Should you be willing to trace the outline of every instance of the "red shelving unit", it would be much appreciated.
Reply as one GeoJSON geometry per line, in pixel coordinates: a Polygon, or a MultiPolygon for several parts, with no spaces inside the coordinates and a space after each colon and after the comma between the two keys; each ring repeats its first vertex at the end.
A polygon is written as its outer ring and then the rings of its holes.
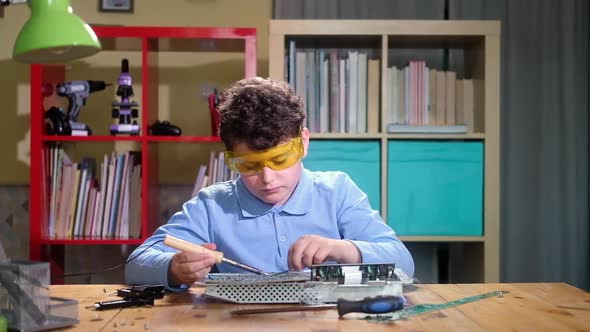
{"type": "Polygon", "coordinates": [[[158,206],[157,187],[157,152],[152,143],[167,142],[221,142],[218,136],[149,136],[148,126],[157,119],[158,109],[158,59],[157,55],[159,51],[200,52],[214,51],[242,52],[244,56],[244,77],[256,76],[256,28],[208,27],[158,27],[136,26],[94,26],[93,29],[101,41],[105,50],[116,51],[120,47],[127,52],[126,46],[118,46],[118,41],[134,40],[139,46],[134,51],[141,52],[141,94],[139,119],[141,131],[139,136],[95,136],[79,137],[46,135],[44,123],[44,105],[48,104],[46,98],[54,98],[54,96],[43,97],[43,86],[49,84],[54,85],[66,81],[65,65],[44,65],[34,64],[30,66],[31,117],[30,124],[31,128],[30,207],[30,260],[51,262],[52,283],[61,283],[64,269],[64,245],[102,245],[141,244],[157,227],[158,206]],[[125,141],[137,142],[141,149],[141,239],[51,239],[47,236],[44,228],[47,224],[48,206],[44,192],[43,155],[43,147],[55,142],[84,143],[93,142],[98,143],[125,141]]]}

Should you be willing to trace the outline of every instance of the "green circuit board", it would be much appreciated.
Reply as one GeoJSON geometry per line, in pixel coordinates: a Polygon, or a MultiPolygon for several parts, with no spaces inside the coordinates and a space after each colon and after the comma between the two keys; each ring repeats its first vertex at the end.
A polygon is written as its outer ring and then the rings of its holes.
{"type": "Polygon", "coordinates": [[[355,277],[355,283],[365,284],[371,281],[398,281],[398,279],[394,272],[395,264],[391,263],[385,264],[329,264],[313,265],[311,268],[311,281],[330,282],[336,282],[339,284],[344,284],[351,280],[351,275],[355,277]]]}
{"type": "Polygon", "coordinates": [[[210,273],[204,282],[210,284],[247,284],[299,282],[311,281],[318,282],[334,282],[338,284],[366,284],[370,281],[379,281],[383,282],[396,281],[400,281],[394,272],[395,264],[322,264],[312,266],[309,271],[278,273],[267,275],[258,275],[250,273],[210,273]]]}

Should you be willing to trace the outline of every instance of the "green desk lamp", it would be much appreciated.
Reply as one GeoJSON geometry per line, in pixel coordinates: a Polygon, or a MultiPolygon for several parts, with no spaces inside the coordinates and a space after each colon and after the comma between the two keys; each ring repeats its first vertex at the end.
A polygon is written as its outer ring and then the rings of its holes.
{"type": "Polygon", "coordinates": [[[13,57],[16,61],[28,63],[60,63],[91,55],[101,50],[101,45],[94,31],[79,17],[74,13],[69,0],[0,0],[0,6],[4,6],[16,4],[28,4],[32,14],[22,28],[16,40],[13,50],[13,57]]]}

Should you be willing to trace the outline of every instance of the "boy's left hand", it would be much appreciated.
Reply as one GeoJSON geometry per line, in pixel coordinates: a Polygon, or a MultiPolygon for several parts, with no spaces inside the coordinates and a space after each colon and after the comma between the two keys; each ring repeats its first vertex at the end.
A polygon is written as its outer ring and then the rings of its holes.
{"type": "Polygon", "coordinates": [[[345,240],[331,239],[315,235],[305,235],[301,237],[290,247],[288,255],[288,264],[290,270],[299,271],[304,268],[312,265],[324,263],[326,261],[335,261],[339,263],[352,264],[361,262],[361,255],[357,247],[352,243],[345,240]]]}

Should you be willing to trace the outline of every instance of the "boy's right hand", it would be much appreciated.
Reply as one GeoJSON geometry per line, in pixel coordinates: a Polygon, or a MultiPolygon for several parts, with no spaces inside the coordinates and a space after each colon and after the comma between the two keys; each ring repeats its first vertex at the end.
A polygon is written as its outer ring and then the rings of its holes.
{"type": "MultiPolygon", "coordinates": [[[[169,266],[168,275],[168,283],[171,285],[180,285],[182,284],[189,285],[206,277],[215,263],[215,259],[208,253],[196,253],[186,252],[178,252],[172,256],[172,260],[169,266]]],[[[215,244],[202,244],[203,247],[213,250],[217,249],[215,244]]]]}

